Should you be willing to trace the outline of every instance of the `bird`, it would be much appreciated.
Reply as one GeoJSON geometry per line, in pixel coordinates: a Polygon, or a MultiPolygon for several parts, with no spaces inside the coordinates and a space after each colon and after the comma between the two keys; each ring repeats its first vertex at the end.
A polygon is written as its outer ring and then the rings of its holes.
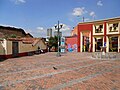
{"type": "Polygon", "coordinates": [[[55,70],[57,70],[57,68],[55,67],[52,68],[55,70]]]}

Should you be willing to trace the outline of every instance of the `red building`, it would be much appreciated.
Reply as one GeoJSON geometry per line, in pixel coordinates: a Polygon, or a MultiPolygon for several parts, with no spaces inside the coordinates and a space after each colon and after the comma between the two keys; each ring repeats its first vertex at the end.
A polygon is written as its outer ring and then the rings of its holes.
{"type": "MultiPolygon", "coordinates": [[[[105,50],[107,52],[119,52],[120,50],[120,17],[116,18],[114,18],[102,20],[88,22],[84,22],[80,23],[76,26],[72,32],[72,35],[76,35],[77,37],[76,41],[75,39],[77,46],[77,51],[80,52],[97,52],[101,51],[101,47],[106,47],[105,50]]],[[[71,40],[69,40],[69,44],[70,42],[72,43],[74,42],[74,38],[71,38],[71,40]]]]}
{"type": "Polygon", "coordinates": [[[66,48],[68,52],[69,51],[70,51],[71,48],[73,52],[74,51],[77,52],[77,36],[67,36],[69,37],[65,37],[66,48]]]}

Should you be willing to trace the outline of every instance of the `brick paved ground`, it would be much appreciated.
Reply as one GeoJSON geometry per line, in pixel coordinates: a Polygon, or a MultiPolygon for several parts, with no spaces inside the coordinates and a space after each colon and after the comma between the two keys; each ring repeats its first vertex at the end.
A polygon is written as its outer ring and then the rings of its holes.
{"type": "Polygon", "coordinates": [[[56,53],[48,53],[44,54],[17,58],[8,59],[2,62],[0,62],[0,90],[120,90],[120,60],[98,60],[91,58],[91,53],[69,53],[65,54],[60,57],[56,57],[56,53]],[[54,70],[53,67],[56,67],[57,69],[58,70],[54,70]]]}

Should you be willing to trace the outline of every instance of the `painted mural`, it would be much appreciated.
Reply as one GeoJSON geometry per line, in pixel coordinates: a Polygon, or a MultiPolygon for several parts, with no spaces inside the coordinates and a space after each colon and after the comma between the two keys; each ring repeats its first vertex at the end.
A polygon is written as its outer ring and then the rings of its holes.
{"type": "Polygon", "coordinates": [[[77,44],[72,44],[74,45],[68,44],[68,52],[77,52],[77,44]]]}

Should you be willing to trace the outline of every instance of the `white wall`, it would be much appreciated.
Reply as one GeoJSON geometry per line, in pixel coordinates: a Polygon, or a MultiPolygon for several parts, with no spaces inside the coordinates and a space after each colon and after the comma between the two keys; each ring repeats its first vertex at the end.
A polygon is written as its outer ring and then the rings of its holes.
{"type": "Polygon", "coordinates": [[[12,54],[12,41],[6,41],[6,53],[7,55],[12,54]]]}
{"type": "Polygon", "coordinates": [[[0,41],[0,55],[4,55],[5,53],[5,51],[3,45],[2,46],[3,41],[0,41]]]}

